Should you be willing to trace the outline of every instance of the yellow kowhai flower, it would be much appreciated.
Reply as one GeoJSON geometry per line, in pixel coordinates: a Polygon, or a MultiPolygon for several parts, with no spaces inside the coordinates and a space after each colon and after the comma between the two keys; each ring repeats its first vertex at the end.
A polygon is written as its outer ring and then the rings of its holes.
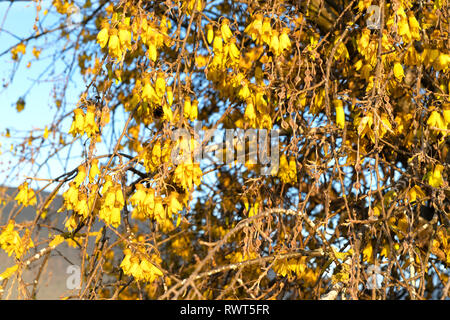
{"type": "Polygon", "coordinates": [[[97,41],[102,49],[103,48],[104,48],[108,42],[109,38],[109,27],[108,25],[101,29],[97,36],[97,41]]]}
{"type": "Polygon", "coordinates": [[[290,30],[288,29],[290,28],[283,28],[282,32],[279,38],[280,46],[281,51],[287,50],[291,48],[291,42],[288,34],[290,30]]]}
{"type": "Polygon", "coordinates": [[[19,233],[15,230],[14,229],[15,225],[14,221],[10,220],[7,226],[4,231],[0,234],[0,247],[4,250],[5,250],[9,257],[13,253],[17,254],[20,249],[21,243],[21,241],[19,233]]]}
{"type": "Polygon", "coordinates": [[[156,95],[160,98],[162,98],[164,96],[166,89],[166,84],[164,74],[163,72],[159,72],[157,75],[157,78],[155,83],[156,95]]]}
{"type": "Polygon", "coordinates": [[[73,210],[77,203],[78,202],[79,194],[78,195],[79,190],[75,183],[75,182],[72,181],[69,185],[70,185],[69,189],[63,193],[64,205],[61,209],[58,210],[58,212],[62,212],[64,210],[64,206],[67,210],[73,210]]]}
{"type": "Polygon", "coordinates": [[[120,46],[120,41],[118,35],[118,31],[115,29],[111,29],[110,31],[109,44],[108,42],[109,53],[112,57],[116,58],[120,58],[122,54],[122,52],[120,46]]]}
{"type": "Polygon", "coordinates": [[[23,238],[21,239],[18,231],[14,230],[15,224],[14,220],[10,220],[4,231],[0,235],[0,246],[10,257],[14,252],[16,256],[19,259],[29,248],[34,247],[34,244],[30,237],[30,233],[29,230],[26,230],[23,238]]]}
{"type": "Polygon", "coordinates": [[[230,40],[229,48],[228,52],[231,59],[236,62],[239,60],[240,56],[240,52],[236,45],[236,41],[234,38],[230,40]]]}
{"type": "Polygon", "coordinates": [[[87,201],[87,195],[83,193],[81,193],[80,195],[79,193],[79,198],[74,208],[74,211],[78,214],[84,218],[87,218],[89,213],[89,209],[87,201]]]}
{"type": "Polygon", "coordinates": [[[437,164],[433,170],[433,171],[429,173],[428,182],[432,187],[436,187],[437,188],[443,185],[443,179],[442,174],[441,174],[444,168],[442,165],[438,164],[437,164]]]}
{"type": "Polygon", "coordinates": [[[88,136],[89,137],[91,137],[99,132],[99,129],[97,124],[95,120],[95,107],[94,105],[90,105],[88,106],[87,107],[87,112],[85,116],[84,126],[84,130],[88,136]]]}
{"type": "Polygon", "coordinates": [[[125,25],[120,25],[118,34],[120,42],[120,45],[122,48],[130,50],[131,48],[131,33],[125,25]]]}
{"type": "Polygon", "coordinates": [[[173,114],[172,109],[168,105],[164,103],[162,109],[163,107],[163,111],[164,115],[163,119],[170,121],[174,120],[173,119],[173,114]]]}
{"type": "Polygon", "coordinates": [[[139,206],[143,206],[147,194],[146,192],[146,188],[141,184],[139,183],[135,185],[136,191],[130,198],[130,203],[135,207],[139,206]]]}
{"type": "Polygon", "coordinates": [[[77,107],[74,111],[73,121],[70,129],[69,130],[69,134],[72,134],[74,138],[77,134],[83,135],[84,133],[85,124],[84,126],[85,119],[85,115],[83,110],[77,107]]]}
{"type": "Polygon", "coordinates": [[[65,228],[70,232],[76,229],[78,225],[78,220],[79,220],[78,216],[74,215],[72,215],[66,220],[65,224],[65,228]]]}
{"type": "Polygon", "coordinates": [[[223,52],[223,44],[222,35],[220,31],[216,31],[215,34],[215,36],[213,42],[213,51],[215,54],[219,54],[223,52]]]}
{"type": "Polygon", "coordinates": [[[291,157],[289,161],[289,178],[292,183],[298,182],[297,181],[297,170],[296,161],[294,157],[291,157]]]}
{"type": "Polygon", "coordinates": [[[297,175],[296,162],[294,158],[292,156],[288,162],[286,155],[283,154],[280,158],[279,170],[277,175],[278,175],[283,183],[293,183],[297,181],[297,175]]]}
{"type": "Polygon", "coordinates": [[[253,101],[250,97],[248,100],[247,98],[247,105],[245,110],[244,117],[245,119],[250,120],[250,122],[254,121],[256,118],[256,113],[253,101]]]}
{"type": "Polygon", "coordinates": [[[24,182],[23,184],[18,187],[19,191],[19,192],[15,198],[15,199],[18,203],[24,205],[22,206],[26,207],[30,205],[35,205],[37,201],[36,196],[33,190],[28,187],[28,183],[24,182]]]}
{"type": "Polygon", "coordinates": [[[265,17],[262,25],[261,32],[261,37],[262,41],[269,45],[270,45],[271,41],[272,29],[269,17],[265,17]]]}
{"type": "Polygon", "coordinates": [[[169,218],[172,218],[172,214],[175,213],[175,214],[182,210],[184,208],[183,207],[179,200],[179,195],[178,193],[174,191],[175,192],[171,192],[169,196],[166,198],[167,206],[167,212],[169,216],[169,218]]]}
{"type": "Polygon", "coordinates": [[[112,226],[116,228],[120,226],[121,220],[121,215],[120,217],[121,208],[103,206],[99,211],[99,217],[107,224],[112,226]]]}
{"type": "Polygon", "coordinates": [[[168,105],[171,106],[173,105],[173,91],[171,86],[167,86],[169,87],[166,87],[166,92],[168,105]]]}
{"type": "Polygon", "coordinates": [[[91,166],[89,172],[89,182],[92,183],[94,182],[95,178],[100,172],[98,165],[98,159],[93,159],[91,163],[91,166]]]}
{"type": "Polygon", "coordinates": [[[18,269],[18,265],[14,265],[14,266],[7,268],[4,272],[0,274],[0,281],[7,279],[13,275],[17,270],[18,269]]]}
{"type": "Polygon", "coordinates": [[[73,180],[76,187],[79,187],[84,181],[86,177],[86,168],[82,165],[77,168],[78,172],[74,180],[73,180]]]}
{"type": "Polygon", "coordinates": [[[99,212],[99,217],[106,223],[116,228],[120,225],[121,221],[121,217],[120,213],[124,205],[124,199],[121,187],[119,184],[115,183],[110,180],[110,183],[105,190],[105,183],[103,189],[103,194],[102,203],[99,212]]]}
{"type": "Polygon", "coordinates": [[[198,118],[198,100],[194,100],[191,105],[191,109],[190,111],[189,118],[192,122],[193,121],[198,118]]]}
{"type": "Polygon", "coordinates": [[[120,265],[125,275],[133,276],[136,280],[140,281],[153,282],[159,277],[163,275],[160,269],[158,268],[147,259],[143,257],[139,257],[137,254],[133,254],[130,249],[125,249],[124,252],[125,256],[120,265]]]}
{"type": "Polygon", "coordinates": [[[404,72],[402,65],[398,62],[396,62],[393,69],[395,78],[399,81],[402,81],[404,77],[405,77],[404,72]]]}
{"type": "Polygon", "coordinates": [[[37,58],[35,59],[39,59],[40,54],[41,52],[41,50],[39,50],[35,47],[34,46],[32,51],[33,55],[37,58]]]}
{"type": "Polygon", "coordinates": [[[184,106],[183,110],[184,112],[184,116],[185,118],[189,119],[191,114],[191,98],[188,96],[186,96],[184,100],[184,106]]]}
{"type": "Polygon", "coordinates": [[[145,79],[144,81],[144,85],[142,93],[142,97],[145,101],[155,103],[157,103],[159,99],[158,100],[158,96],[155,90],[148,79],[145,79]]]}
{"type": "Polygon", "coordinates": [[[412,38],[416,40],[420,40],[421,39],[420,32],[420,26],[412,11],[409,11],[408,14],[409,30],[410,28],[412,38]]]}
{"type": "MultiPolygon", "coordinates": [[[[263,19],[263,15],[261,14],[257,14],[256,13],[255,18],[245,29],[244,32],[250,35],[253,41],[254,40],[255,41],[260,35],[262,32],[263,19]]],[[[259,41],[256,43],[260,45],[259,41]]]]}
{"type": "Polygon", "coordinates": [[[343,101],[338,99],[332,100],[336,110],[336,124],[343,129],[345,125],[345,115],[343,105],[343,101]]]}
{"type": "Polygon", "coordinates": [[[446,129],[445,120],[438,111],[434,110],[430,115],[430,116],[427,121],[427,125],[431,127],[432,127],[445,130],[446,129]]]}
{"type": "Polygon", "coordinates": [[[187,161],[179,164],[175,170],[174,175],[174,182],[178,184],[188,191],[192,189],[194,183],[197,187],[200,183],[202,175],[203,174],[200,168],[198,163],[193,164],[191,159],[187,161]]]}
{"type": "Polygon", "coordinates": [[[225,42],[228,42],[229,40],[233,35],[229,27],[229,20],[227,19],[223,19],[221,25],[221,33],[222,37],[225,42]]]}
{"type": "Polygon", "coordinates": [[[207,40],[210,45],[213,41],[214,37],[214,33],[213,28],[211,24],[207,24],[209,25],[206,25],[207,33],[207,40]]]}
{"type": "Polygon", "coordinates": [[[248,82],[244,80],[243,79],[243,84],[239,90],[238,95],[242,100],[247,100],[251,95],[250,88],[249,90],[248,82]]]}
{"type": "Polygon", "coordinates": [[[281,49],[278,35],[278,31],[274,30],[273,29],[272,34],[270,40],[270,47],[275,56],[279,56],[280,55],[282,50],[281,49]]]}

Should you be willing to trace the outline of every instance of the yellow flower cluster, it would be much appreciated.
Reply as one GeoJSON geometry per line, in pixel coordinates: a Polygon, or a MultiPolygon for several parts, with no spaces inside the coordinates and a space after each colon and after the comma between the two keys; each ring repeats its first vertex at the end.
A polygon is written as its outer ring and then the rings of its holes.
{"type": "Polygon", "coordinates": [[[191,15],[195,8],[196,11],[201,12],[203,8],[203,0],[183,0],[182,3],[181,8],[186,10],[187,14],[190,15],[191,15]]]}
{"type": "Polygon", "coordinates": [[[170,146],[170,142],[165,142],[162,148],[160,140],[156,141],[151,150],[148,147],[141,155],[142,159],[147,172],[153,172],[163,163],[168,163],[170,160],[170,155],[171,151],[170,146]]]}
{"type": "Polygon", "coordinates": [[[298,258],[295,258],[278,260],[273,266],[273,270],[278,274],[284,277],[293,278],[291,277],[297,276],[297,278],[301,279],[308,283],[314,283],[317,279],[318,274],[313,270],[307,267],[306,263],[307,257],[302,257],[298,258]]]}
{"type": "Polygon", "coordinates": [[[177,213],[183,209],[183,204],[181,203],[187,204],[188,197],[182,195],[175,191],[170,192],[170,194],[164,198],[156,194],[154,189],[150,188],[146,188],[141,184],[136,184],[136,192],[130,197],[130,201],[134,208],[131,217],[143,220],[147,218],[154,219],[161,225],[167,224],[167,219],[171,219],[173,215],[177,213]]]}
{"type": "Polygon", "coordinates": [[[262,203],[262,201],[260,197],[257,198],[252,205],[250,205],[249,200],[246,196],[243,200],[246,211],[247,211],[248,217],[251,217],[256,215],[259,213],[260,203],[262,203]]]}
{"type": "MultiPolygon", "coordinates": [[[[97,185],[91,185],[90,194],[93,195],[88,197],[86,192],[80,190],[80,186],[84,183],[87,176],[86,167],[82,165],[78,167],[78,172],[75,178],[69,185],[69,189],[63,193],[64,205],[57,211],[60,212],[67,210],[73,210],[76,214],[76,216],[72,216],[67,220],[65,225],[68,230],[71,231],[76,227],[77,221],[81,218],[86,219],[91,211],[93,210],[94,214],[98,212],[100,205],[100,199],[97,200],[95,209],[93,208],[95,197],[94,195],[97,193],[98,187],[97,185]]],[[[99,172],[98,165],[98,160],[94,159],[91,164],[91,167],[89,171],[89,181],[92,183],[95,177],[99,172]]]]}
{"type": "MultiPolygon", "coordinates": [[[[97,36],[97,41],[102,49],[108,44],[108,52],[111,57],[121,60],[126,51],[131,49],[131,38],[130,18],[128,17],[124,19],[124,22],[119,22],[117,28],[111,27],[107,21],[103,23],[102,28],[97,36]]],[[[113,18],[113,20],[117,20],[116,14],[113,18]]]]}
{"type": "Polygon", "coordinates": [[[73,6],[73,4],[66,0],[53,0],[52,3],[52,4],[56,9],[58,13],[62,14],[66,14],[72,11],[70,10],[73,6]]]}
{"type": "Polygon", "coordinates": [[[261,14],[256,14],[252,22],[245,28],[244,32],[250,35],[252,39],[259,45],[263,44],[263,43],[267,44],[274,55],[277,56],[281,55],[285,50],[289,50],[291,47],[291,42],[288,33],[290,32],[289,28],[282,28],[281,33],[277,30],[273,30],[271,24],[271,20],[269,17],[265,17],[261,14]]]}
{"type": "MultiPolygon", "coordinates": [[[[137,281],[154,282],[158,277],[163,276],[162,271],[147,259],[141,254],[133,254],[130,249],[125,249],[124,252],[125,256],[123,260],[120,265],[125,275],[133,276],[137,281]]],[[[160,263],[161,259],[155,255],[153,255],[152,260],[160,263]]]]}
{"type": "Polygon", "coordinates": [[[447,265],[450,265],[450,235],[447,230],[443,229],[445,228],[440,228],[437,232],[437,238],[433,240],[432,245],[433,251],[440,250],[445,253],[446,261],[445,261],[447,265]]]}
{"type": "Polygon", "coordinates": [[[12,220],[10,220],[4,231],[0,235],[0,246],[10,257],[12,253],[15,253],[16,258],[20,258],[28,249],[34,247],[33,242],[30,237],[30,233],[28,229],[25,232],[23,238],[21,238],[18,231],[14,230],[15,226],[15,222],[12,220]]]}
{"type": "Polygon", "coordinates": [[[173,249],[174,253],[186,260],[190,259],[189,258],[192,254],[192,246],[191,246],[189,238],[185,236],[177,237],[177,238],[171,242],[171,246],[173,249]]]}
{"type": "Polygon", "coordinates": [[[267,100],[266,100],[264,91],[260,90],[256,90],[256,92],[253,92],[252,96],[246,99],[246,108],[244,114],[244,120],[248,121],[251,127],[256,128],[260,127],[262,128],[271,129],[273,124],[269,112],[269,105],[267,100]]]}
{"type": "Polygon", "coordinates": [[[28,187],[28,183],[24,182],[23,184],[18,187],[19,191],[19,192],[15,198],[15,199],[18,203],[24,205],[22,206],[26,207],[30,205],[34,205],[37,203],[36,196],[33,190],[28,187]]]}
{"type": "Polygon", "coordinates": [[[72,210],[76,213],[84,218],[88,217],[90,210],[87,199],[87,195],[84,193],[79,191],[79,189],[75,182],[71,182],[69,189],[65,192],[63,194],[64,203],[64,207],[60,211],[64,208],[68,210],[72,210]]]}
{"type": "Polygon", "coordinates": [[[23,43],[19,43],[18,45],[14,47],[11,51],[13,61],[14,60],[18,60],[18,53],[25,54],[26,50],[26,45],[23,43]]]}
{"type": "Polygon", "coordinates": [[[136,107],[140,101],[142,101],[137,110],[137,116],[143,119],[144,124],[151,124],[154,110],[158,108],[162,108],[163,114],[162,118],[169,121],[173,121],[173,113],[170,107],[173,103],[173,92],[171,86],[166,86],[166,75],[162,72],[158,72],[154,84],[152,83],[150,74],[145,74],[142,79],[137,79],[133,91],[133,96],[130,102],[126,107],[128,109],[136,107]]]}
{"type": "Polygon", "coordinates": [[[105,181],[103,185],[102,192],[102,196],[101,207],[99,211],[99,217],[106,223],[116,228],[120,225],[121,221],[121,211],[125,203],[121,185],[117,183],[112,180],[111,176],[106,176],[105,181]]]}
{"type": "Polygon", "coordinates": [[[220,26],[220,30],[214,30],[213,26],[209,24],[206,26],[207,32],[207,41],[213,46],[213,50],[214,56],[211,65],[215,67],[224,68],[231,66],[233,67],[238,65],[241,56],[240,51],[237,47],[236,42],[236,38],[233,37],[233,34],[229,26],[229,19],[223,19],[220,26]]]}
{"type": "Polygon", "coordinates": [[[258,258],[258,254],[255,252],[250,251],[242,253],[243,252],[237,251],[235,252],[233,252],[225,256],[226,259],[230,260],[231,263],[240,263],[245,261],[252,260],[258,258]]]}
{"type": "Polygon", "coordinates": [[[152,16],[149,21],[146,17],[138,18],[134,19],[132,26],[132,30],[134,35],[140,35],[142,42],[148,47],[148,51],[146,53],[149,59],[155,62],[157,58],[157,50],[163,46],[163,45],[170,46],[172,42],[168,35],[168,31],[171,27],[171,24],[164,15],[161,19],[158,28],[156,21],[152,21],[152,16]]]}
{"type": "Polygon", "coordinates": [[[278,174],[277,174],[280,178],[283,183],[293,183],[297,182],[297,168],[295,158],[291,157],[288,163],[286,156],[283,154],[280,158],[280,164],[278,174]]]}
{"type": "Polygon", "coordinates": [[[191,98],[188,96],[186,96],[184,102],[184,116],[185,118],[190,120],[193,121],[196,119],[197,119],[198,113],[198,102],[199,101],[195,100],[191,103],[191,98]]]}
{"type": "Polygon", "coordinates": [[[198,163],[193,163],[191,158],[186,160],[188,161],[181,162],[175,169],[173,181],[183,187],[187,191],[193,190],[193,184],[200,186],[201,178],[203,174],[198,163]]]}
{"type": "Polygon", "coordinates": [[[417,20],[414,15],[414,11],[408,11],[407,15],[403,6],[399,6],[394,15],[390,16],[386,23],[389,28],[395,24],[398,30],[398,34],[402,37],[404,42],[408,43],[414,40],[421,40],[420,32],[421,28],[417,20]]]}
{"type": "Polygon", "coordinates": [[[74,111],[74,115],[72,124],[69,133],[76,137],[77,134],[83,135],[85,133],[90,137],[96,135],[99,131],[98,125],[95,120],[95,105],[88,105],[86,115],[81,108],[76,108],[74,111]]]}

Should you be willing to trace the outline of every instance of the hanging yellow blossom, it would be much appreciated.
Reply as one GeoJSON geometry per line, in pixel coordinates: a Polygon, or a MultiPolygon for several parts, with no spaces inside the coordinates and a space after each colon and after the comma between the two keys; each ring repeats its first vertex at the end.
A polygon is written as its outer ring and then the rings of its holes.
{"type": "Polygon", "coordinates": [[[37,201],[36,196],[33,190],[28,187],[28,183],[24,182],[23,184],[18,187],[19,191],[19,192],[15,198],[15,199],[18,203],[23,205],[24,207],[35,205],[37,201]]]}

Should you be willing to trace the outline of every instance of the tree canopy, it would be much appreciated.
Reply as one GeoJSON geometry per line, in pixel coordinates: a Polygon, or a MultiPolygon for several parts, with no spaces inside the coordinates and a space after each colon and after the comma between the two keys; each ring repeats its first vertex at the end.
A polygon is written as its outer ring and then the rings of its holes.
{"type": "MultiPolygon", "coordinates": [[[[3,197],[2,206],[15,203],[0,231],[0,246],[16,263],[0,273],[0,287],[17,281],[20,298],[34,298],[35,289],[21,276],[28,267],[45,265],[47,256],[64,242],[74,244],[81,257],[81,287],[67,292],[67,297],[87,299],[435,299],[449,296],[450,234],[449,141],[450,117],[450,12],[448,0],[385,0],[227,1],[215,0],[151,1],[131,0],[109,1],[53,0],[50,8],[35,0],[36,17],[32,34],[16,38],[14,46],[2,49],[1,58],[12,61],[11,75],[3,90],[13,83],[19,66],[47,59],[50,67],[63,62],[62,78],[46,72],[42,77],[59,81],[51,95],[53,120],[40,130],[24,128],[3,133],[5,139],[11,139],[11,149],[2,152],[14,160],[3,171],[7,181],[26,168],[30,173],[22,177],[14,197],[3,197]],[[17,223],[23,207],[36,208],[35,220],[17,223]],[[42,167],[58,161],[65,164],[63,173],[45,172],[42,167]],[[67,88],[70,82],[81,83],[82,92],[74,98],[67,88]],[[52,224],[54,215],[65,217],[64,230],[52,224]],[[54,210],[51,204],[57,195],[62,195],[62,205],[54,210]],[[46,234],[44,241],[37,236],[43,229],[46,234]]],[[[25,91],[8,112],[20,112],[30,105],[25,91]]]]}

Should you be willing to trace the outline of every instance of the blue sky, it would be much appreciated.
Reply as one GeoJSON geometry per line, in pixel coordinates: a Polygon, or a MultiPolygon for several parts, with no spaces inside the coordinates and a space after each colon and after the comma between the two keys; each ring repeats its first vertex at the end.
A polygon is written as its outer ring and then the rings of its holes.
{"type": "MultiPolygon", "coordinates": [[[[0,57],[0,77],[1,81],[0,94],[0,110],[3,111],[0,120],[0,146],[0,183],[15,186],[22,183],[25,175],[34,175],[29,171],[30,167],[19,170],[11,175],[11,165],[7,162],[17,160],[9,152],[12,141],[17,143],[16,137],[26,137],[29,130],[33,130],[33,136],[42,135],[45,125],[50,125],[54,119],[56,110],[54,94],[55,87],[60,89],[64,84],[63,61],[53,61],[53,54],[61,49],[61,43],[52,42],[54,36],[39,39],[28,43],[26,53],[18,64],[13,61],[9,52],[0,57]],[[17,101],[20,97],[24,97],[26,103],[23,112],[17,112],[15,106],[17,101]],[[38,60],[33,56],[32,52],[34,45],[39,49],[44,47],[38,60]],[[38,81],[43,72],[48,71],[49,66],[54,68],[55,74],[49,77],[48,72],[38,81]],[[11,139],[4,136],[8,128],[11,133],[11,139]],[[15,68],[14,76],[11,82],[11,77],[15,68]],[[26,66],[31,61],[31,67],[26,66]]],[[[19,43],[19,38],[24,38],[33,34],[33,26],[36,15],[36,6],[34,2],[22,1],[13,3],[1,1],[0,6],[0,52],[4,52],[19,43]]],[[[84,84],[79,76],[74,76],[75,81],[68,84],[67,96],[71,100],[66,100],[65,112],[72,110],[76,104],[80,93],[84,87],[84,84]]],[[[57,20],[51,5],[51,0],[42,0],[41,21],[42,25],[48,28],[54,27],[57,20]],[[46,8],[49,12],[44,18],[42,13],[46,8]]],[[[41,178],[53,178],[64,172],[63,165],[56,160],[52,161],[35,175],[41,178]]],[[[42,161],[51,149],[38,156],[37,162],[42,161]]],[[[70,126],[70,119],[62,125],[70,126]]]]}

